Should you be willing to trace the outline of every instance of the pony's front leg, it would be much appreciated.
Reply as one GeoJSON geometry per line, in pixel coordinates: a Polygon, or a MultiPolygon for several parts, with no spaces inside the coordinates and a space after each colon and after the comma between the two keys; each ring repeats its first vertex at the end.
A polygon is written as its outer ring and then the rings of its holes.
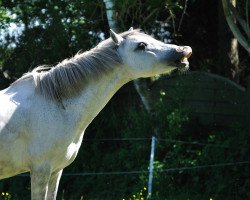
{"type": "Polygon", "coordinates": [[[31,171],[31,199],[34,200],[46,200],[48,188],[48,184],[50,179],[51,174],[49,165],[43,165],[38,167],[33,167],[31,171]]]}
{"type": "Polygon", "coordinates": [[[63,170],[59,170],[61,171],[56,171],[52,173],[49,181],[48,187],[47,200],[56,200],[56,197],[58,189],[59,183],[62,173],[63,170]]]}

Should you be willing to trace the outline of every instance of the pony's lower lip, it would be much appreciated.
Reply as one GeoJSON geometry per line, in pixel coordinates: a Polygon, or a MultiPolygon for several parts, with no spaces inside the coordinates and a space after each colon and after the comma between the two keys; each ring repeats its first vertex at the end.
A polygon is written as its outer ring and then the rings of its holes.
{"type": "Polygon", "coordinates": [[[181,62],[181,65],[180,70],[184,69],[188,69],[189,67],[189,62],[181,62]]]}
{"type": "Polygon", "coordinates": [[[177,67],[181,69],[182,68],[188,68],[189,66],[189,62],[187,58],[183,58],[183,59],[175,61],[175,63],[177,66],[177,67]]]}
{"type": "Polygon", "coordinates": [[[187,59],[186,59],[182,61],[181,60],[178,66],[178,70],[184,72],[182,71],[187,71],[189,68],[189,63],[187,59]]]}
{"type": "Polygon", "coordinates": [[[181,66],[182,64],[184,69],[188,69],[189,67],[189,63],[188,59],[191,55],[191,53],[189,54],[186,56],[185,56],[180,60],[181,64],[181,66]]]}
{"type": "Polygon", "coordinates": [[[187,61],[183,61],[185,62],[181,62],[182,65],[189,66],[189,62],[187,61]]]}

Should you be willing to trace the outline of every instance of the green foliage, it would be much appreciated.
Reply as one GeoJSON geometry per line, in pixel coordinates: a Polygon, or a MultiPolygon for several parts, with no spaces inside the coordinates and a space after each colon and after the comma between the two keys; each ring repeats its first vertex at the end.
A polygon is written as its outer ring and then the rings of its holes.
{"type": "MultiPolygon", "coordinates": [[[[88,128],[78,156],[72,165],[65,169],[64,173],[138,171],[148,170],[150,147],[150,140],[117,140],[103,141],[97,139],[104,138],[149,138],[157,132],[157,142],[154,166],[156,170],[154,174],[152,200],[177,200],[190,199],[194,200],[223,199],[250,199],[249,166],[245,165],[189,170],[178,170],[166,172],[163,170],[219,163],[226,163],[244,160],[250,160],[249,143],[249,132],[243,128],[239,127],[231,128],[202,126],[192,119],[187,109],[183,107],[182,94],[187,93],[183,86],[186,83],[179,83],[175,85],[176,91],[171,106],[165,101],[164,88],[158,102],[156,102],[155,113],[151,116],[141,108],[136,95],[131,93],[132,86],[128,85],[122,90],[125,94],[119,92],[88,128]]],[[[63,59],[71,56],[81,49],[86,50],[90,48],[100,40],[97,34],[101,31],[107,34],[108,29],[103,2],[100,0],[96,1],[86,0],[61,1],[57,0],[50,1],[40,0],[35,1],[23,0],[3,1],[0,10],[0,29],[6,29],[12,22],[25,25],[22,34],[14,38],[9,35],[5,39],[5,44],[0,44],[0,88],[4,87],[30,69],[40,64],[55,64],[63,59]],[[10,79],[3,76],[3,72],[8,73],[10,79]],[[14,13],[16,17],[10,17],[14,13]]],[[[59,188],[59,199],[83,199],[94,200],[127,199],[146,198],[147,173],[119,175],[63,176],[59,188]]],[[[215,52],[214,47],[217,43],[214,19],[214,8],[215,2],[197,0],[198,4],[192,7],[192,12],[188,11],[188,18],[183,25],[182,37],[178,37],[178,43],[190,44],[195,50],[195,65],[206,69],[215,67],[215,52]],[[192,18],[191,13],[200,14],[192,18]],[[209,17],[203,13],[208,10],[209,17]]],[[[123,31],[132,25],[154,33],[157,22],[167,22],[176,27],[184,5],[182,1],[161,0],[149,1],[118,0],[114,3],[118,11],[117,18],[123,31]]],[[[1,180],[0,185],[0,199],[30,199],[29,177],[19,177],[1,180]]]]}
{"type": "Polygon", "coordinates": [[[7,200],[11,199],[11,195],[7,192],[1,192],[0,197],[0,199],[7,200]]]}
{"type": "Polygon", "coordinates": [[[1,1],[0,3],[0,29],[2,29],[6,28],[6,25],[11,22],[11,20],[10,16],[8,16],[5,8],[1,6],[1,1]]]}
{"type": "Polygon", "coordinates": [[[171,30],[173,31],[173,35],[177,35],[176,29],[180,22],[176,15],[180,15],[182,11],[184,4],[183,0],[172,1],[174,0],[153,0],[155,1],[147,0],[114,0],[115,8],[117,13],[116,18],[117,23],[121,31],[122,30],[126,30],[129,26],[134,26],[138,28],[142,28],[145,31],[154,34],[157,39],[163,39],[161,35],[162,29],[163,29],[162,25],[164,25],[168,30],[171,26],[171,30]]]}
{"type": "MultiPolygon", "coordinates": [[[[186,170],[182,169],[165,172],[165,170],[171,169],[209,165],[220,163],[231,163],[239,161],[249,160],[249,144],[250,138],[247,130],[239,126],[232,128],[222,129],[214,127],[202,126],[193,121],[188,112],[182,105],[180,97],[184,86],[178,82],[176,97],[171,107],[164,102],[164,95],[159,101],[154,116],[149,116],[141,107],[136,107],[132,97],[118,94],[94,121],[87,131],[85,136],[86,140],[83,144],[76,160],[71,166],[65,169],[64,173],[93,172],[112,172],[142,170],[147,170],[148,166],[150,150],[150,140],[111,140],[103,141],[97,139],[104,138],[150,138],[153,133],[153,128],[157,124],[159,125],[154,166],[155,170],[153,182],[153,189],[152,200],[173,200],[190,199],[195,200],[220,199],[224,198],[231,199],[248,199],[250,194],[249,173],[249,166],[240,165],[234,166],[209,167],[186,170]],[[119,98],[125,103],[119,106],[111,102],[117,102],[119,98]]],[[[59,187],[59,199],[80,199],[81,197],[92,200],[125,199],[145,199],[147,191],[145,190],[148,179],[148,173],[121,175],[105,175],[79,176],[75,177],[63,176],[59,187]]],[[[29,179],[24,177],[18,177],[3,181],[8,185],[8,190],[0,187],[0,191],[11,194],[12,199],[29,198],[29,179]]]]}
{"type": "Polygon", "coordinates": [[[10,78],[10,82],[21,76],[25,72],[39,65],[46,64],[54,64],[68,57],[72,56],[81,49],[88,49],[94,45],[100,40],[97,33],[100,31],[105,31],[107,28],[103,22],[99,20],[101,16],[92,15],[92,11],[100,12],[101,7],[100,0],[95,3],[86,0],[78,1],[49,1],[49,2],[41,0],[37,1],[16,1],[4,1],[2,6],[0,9],[0,19],[7,19],[0,22],[5,25],[4,26],[6,30],[10,25],[10,18],[18,26],[21,33],[20,35],[14,34],[7,34],[3,41],[3,45],[1,47],[0,58],[5,58],[0,63],[1,63],[0,67],[1,71],[6,72],[10,78]],[[89,33],[90,29],[89,27],[91,27],[92,34],[89,33]],[[92,9],[82,9],[90,7],[92,9]]]}
{"type": "Polygon", "coordinates": [[[147,188],[145,187],[138,192],[134,194],[131,194],[131,196],[127,198],[128,199],[123,198],[122,200],[127,200],[127,199],[130,200],[146,200],[147,198],[147,188]]]}
{"type": "MultiPolygon", "coordinates": [[[[150,150],[150,140],[98,140],[102,138],[150,138],[153,134],[153,127],[156,123],[160,126],[158,131],[154,166],[155,170],[153,182],[153,189],[152,200],[174,200],[189,199],[196,200],[221,199],[225,198],[229,200],[250,198],[249,169],[248,165],[209,167],[185,170],[181,169],[166,172],[165,170],[171,169],[209,165],[220,163],[231,163],[239,161],[250,160],[249,147],[250,136],[246,130],[240,126],[226,129],[222,129],[214,127],[202,126],[193,121],[186,109],[182,107],[178,98],[179,103],[175,103],[173,108],[160,101],[153,117],[149,115],[139,107],[131,106],[134,97],[118,94],[93,122],[86,133],[84,141],[77,158],[71,166],[65,169],[64,173],[95,172],[144,171],[148,169],[150,150]],[[113,103],[122,98],[125,104],[119,104],[120,109],[113,103]]],[[[133,200],[137,199],[141,200],[146,198],[148,176],[147,172],[142,174],[113,175],[69,176],[63,176],[59,188],[59,199],[76,199],[103,200],[118,199],[133,200]]],[[[29,179],[25,177],[17,177],[6,180],[0,184],[0,191],[11,193],[11,199],[29,199],[29,179]]],[[[179,91],[183,90],[180,85],[179,91]]]]}

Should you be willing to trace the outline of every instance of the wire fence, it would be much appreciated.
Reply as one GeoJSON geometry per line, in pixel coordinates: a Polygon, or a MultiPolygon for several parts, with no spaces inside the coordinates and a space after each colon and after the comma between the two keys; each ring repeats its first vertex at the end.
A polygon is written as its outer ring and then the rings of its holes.
{"type": "MultiPolygon", "coordinates": [[[[152,188],[157,187],[157,177],[161,176],[164,177],[169,177],[182,176],[184,177],[189,174],[198,173],[196,174],[208,172],[209,174],[215,170],[214,172],[221,170],[228,170],[229,173],[231,169],[232,170],[248,170],[250,165],[249,157],[244,158],[247,160],[221,161],[211,163],[189,164],[189,166],[168,166],[164,163],[163,168],[158,168],[156,163],[154,160],[154,153],[157,148],[157,144],[161,143],[162,146],[168,145],[168,147],[175,144],[196,146],[203,147],[209,147],[229,150],[230,149],[234,151],[237,149],[242,150],[243,148],[239,147],[235,147],[216,144],[208,142],[207,143],[196,141],[175,140],[167,138],[157,138],[153,136],[152,138],[147,137],[133,138],[97,138],[93,139],[87,138],[83,140],[91,145],[97,143],[103,143],[115,141],[128,142],[142,142],[142,144],[151,142],[151,152],[149,153],[149,157],[148,164],[144,163],[141,168],[137,169],[119,170],[119,167],[117,170],[111,171],[103,169],[102,171],[86,171],[82,170],[78,172],[64,172],[62,175],[63,182],[64,180],[66,184],[71,184],[72,180],[82,181],[82,179],[86,180],[90,180],[94,182],[93,180],[99,181],[108,180],[110,184],[113,180],[122,180],[125,176],[129,176],[129,180],[135,179],[139,179],[140,176],[144,177],[144,187],[147,180],[148,185],[146,193],[149,198],[153,193],[152,188]],[[155,141],[155,145],[153,145],[153,141],[155,141]]],[[[103,193],[104,197],[106,195],[110,197],[110,195],[116,195],[110,191],[111,189],[107,185],[107,191],[103,193]]],[[[30,176],[29,172],[24,174],[16,175],[19,177],[28,179],[30,176]]],[[[245,147],[244,150],[250,151],[250,148],[245,147]]],[[[147,148],[150,148],[150,144],[147,144],[147,148]]],[[[236,187],[234,191],[239,191],[236,187]]],[[[118,188],[116,191],[120,190],[118,188]]]]}
{"type": "MultiPolygon", "coordinates": [[[[243,161],[227,163],[219,163],[208,165],[202,165],[186,167],[169,168],[167,169],[155,170],[155,172],[161,173],[185,171],[188,170],[195,170],[209,168],[226,167],[244,165],[250,165],[250,160],[248,161],[243,161]]],[[[141,174],[143,173],[148,174],[149,172],[149,170],[136,170],[134,171],[126,171],[108,172],[93,172],[75,173],[66,173],[62,175],[65,176],[85,176],[102,175],[122,175],[137,174],[141,174]]]]}
{"type": "MultiPolygon", "coordinates": [[[[232,167],[242,166],[246,165],[250,165],[250,160],[246,160],[244,161],[240,161],[221,163],[208,164],[192,166],[179,167],[163,169],[158,169],[154,170],[154,172],[161,173],[165,173],[185,171],[192,170],[197,170],[213,168],[232,167]]],[[[149,174],[151,170],[132,170],[130,171],[118,171],[90,172],[68,173],[63,173],[62,177],[63,176],[84,176],[115,175],[123,175],[144,174],[149,174]]],[[[243,149],[241,148],[231,147],[223,145],[220,145],[208,143],[203,143],[195,141],[189,141],[177,140],[161,138],[157,138],[156,141],[160,142],[162,141],[172,143],[176,143],[193,145],[204,146],[209,146],[218,148],[233,149],[243,149]]],[[[84,139],[84,142],[96,142],[115,141],[151,141],[152,139],[153,138],[149,138],[145,137],[146,138],[111,138],[89,139],[84,139]]],[[[29,175],[28,173],[24,173],[24,174],[17,175],[23,177],[28,177],[29,175]]]]}
{"type": "MultiPolygon", "coordinates": [[[[162,138],[157,138],[156,140],[160,142],[178,143],[181,144],[187,144],[201,146],[207,146],[219,148],[228,149],[236,149],[240,150],[245,149],[247,148],[242,148],[223,145],[219,145],[210,143],[203,143],[196,141],[189,141],[177,140],[162,138]]],[[[152,138],[148,138],[147,137],[143,138],[109,138],[91,139],[84,139],[84,142],[92,142],[90,141],[96,142],[101,141],[99,142],[112,141],[151,141],[152,138]]],[[[249,148],[248,150],[250,150],[249,148]]]]}
{"type": "MultiPolygon", "coordinates": [[[[156,170],[154,171],[160,173],[177,172],[191,170],[196,170],[209,168],[228,167],[239,166],[246,165],[250,165],[250,160],[246,161],[242,161],[225,163],[218,163],[207,165],[201,165],[186,167],[169,168],[167,169],[156,170]]],[[[124,175],[143,174],[141,173],[148,174],[149,172],[149,170],[136,170],[132,171],[119,171],[113,172],[115,171],[103,172],[91,172],[73,173],[63,173],[62,177],[63,176],[89,176],[108,175],[124,175]]],[[[21,174],[17,176],[25,177],[29,177],[29,174],[27,173],[23,174],[21,174]]]]}

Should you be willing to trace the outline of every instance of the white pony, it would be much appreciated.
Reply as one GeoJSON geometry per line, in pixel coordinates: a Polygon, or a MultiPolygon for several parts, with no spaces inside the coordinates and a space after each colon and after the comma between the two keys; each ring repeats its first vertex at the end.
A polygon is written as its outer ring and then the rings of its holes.
{"type": "Polygon", "coordinates": [[[188,69],[188,58],[191,56],[192,50],[189,46],[179,46],[166,44],[156,40],[151,37],[136,30],[130,30],[121,34],[117,34],[111,30],[111,38],[102,42],[96,47],[86,52],[78,54],[72,58],[65,60],[53,67],[41,66],[24,75],[5,90],[0,91],[0,179],[7,178],[25,172],[30,172],[31,180],[31,196],[32,200],[49,200],[56,199],[56,196],[60,178],[65,167],[72,163],[76,156],[81,145],[84,132],[87,127],[107,103],[117,90],[126,83],[134,79],[142,77],[149,77],[158,74],[168,73],[175,69],[188,69]]]}

